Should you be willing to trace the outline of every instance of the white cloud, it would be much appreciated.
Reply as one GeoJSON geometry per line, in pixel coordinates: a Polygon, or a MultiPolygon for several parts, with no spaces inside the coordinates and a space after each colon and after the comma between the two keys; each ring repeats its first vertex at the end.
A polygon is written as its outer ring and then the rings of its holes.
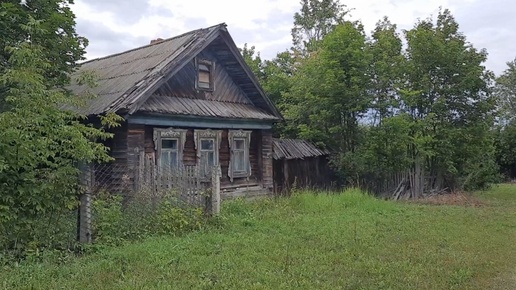
{"type": "Polygon", "coordinates": [[[266,28],[264,27],[257,27],[257,20],[265,20],[269,14],[276,10],[286,12],[296,11],[298,5],[298,1],[286,0],[237,1],[233,0],[203,1],[179,1],[157,0],[149,0],[151,6],[169,10],[176,17],[180,19],[187,19],[193,17],[202,17],[209,23],[218,23],[225,22],[231,25],[238,25],[240,28],[253,30],[257,28],[266,28]]]}
{"type": "MultiPolygon", "coordinates": [[[[76,0],[76,4],[72,6],[77,16],[78,32],[91,40],[88,50],[88,57],[97,57],[145,44],[152,39],[158,37],[170,37],[191,30],[225,22],[237,45],[241,46],[245,43],[255,46],[264,58],[271,58],[278,52],[290,47],[293,14],[300,9],[299,0],[240,0],[221,0],[217,1],[203,0],[192,1],[176,0],[111,0],[107,2],[102,0],[76,0]],[[110,36],[112,41],[95,41],[101,32],[110,36]],[[103,26],[106,31],[91,31],[103,26]],[[92,23],[96,25],[86,25],[92,23]]],[[[450,9],[468,38],[478,48],[486,48],[491,53],[487,66],[499,74],[505,67],[505,62],[515,57],[511,39],[516,38],[516,33],[506,27],[516,27],[516,21],[510,12],[516,8],[516,4],[508,0],[492,0],[488,3],[478,0],[348,0],[341,2],[352,8],[351,15],[353,20],[360,19],[368,32],[372,30],[378,20],[386,16],[401,29],[410,29],[419,18],[423,19],[436,14],[440,6],[450,9]]]]}

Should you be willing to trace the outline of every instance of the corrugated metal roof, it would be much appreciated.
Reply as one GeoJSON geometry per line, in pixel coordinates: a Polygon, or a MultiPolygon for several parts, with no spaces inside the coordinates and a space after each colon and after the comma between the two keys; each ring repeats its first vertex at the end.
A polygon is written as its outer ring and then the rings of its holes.
{"type": "Polygon", "coordinates": [[[139,96],[131,96],[131,92],[141,85],[145,85],[162,76],[164,68],[173,61],[177,60],[181,57],[183,52],[194,46],[205,39],[203,38],[226,24],[220,24],[206,29],[195,30],[154,44],[148,45],[121,53],[85,62],[81,64],[79,70],[72,75],[72,79],[79,77],[84,72],[89,71],[94,73],[96,78],[96,85],[93,89],[85,85],[72,85],[69,87],[75,94],[82,95],[87,92],[97,95],[94,99],[88,100],[86,106],[83,110],[85,114],[97,114],[109,111],[116,111],[120,109],[126,108],[136,101],[132,98],[139,96]]]}
{"type": "Polygon", "coordinates": [[[140,108],[140,111],[147,112],[168,114],[181,115],[188,115],[214,117],[227,118],[244,119],[277,120],[277,117],[258,108],[250,104],[223,102],[199,99],[152,95],[140,108]]]}
{"type": "Polygon", "coordinates": [[[282,159],[304,159],[304,158],[321,156],[330,154],[330,150],[321,149],[317,148],[314,144],[308,141],[300,139],[273,139],[273,158],[277,160],[282,159]]]}

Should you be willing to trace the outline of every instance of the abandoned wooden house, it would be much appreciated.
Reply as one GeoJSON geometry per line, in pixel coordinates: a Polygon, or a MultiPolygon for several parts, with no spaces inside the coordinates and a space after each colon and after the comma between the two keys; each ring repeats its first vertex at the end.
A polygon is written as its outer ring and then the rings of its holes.
{"type": "Polygon", "coordinates": [[[315,188],[326,189],[330,188],[336,179],[334,173],[329,164],[329,159],[330,151],[319,148],[312,143],[305,140],[295,139],[273,139],[273,150],[274,192],[279,193],[289,192],[294,188],[315,188]]]}
{"type": "Polygon", "coordinates": [[[207,28],[195,30],[169,39],[158,39],[148,45],[120,53],[88,61],[81,65],[76,75],[91,70],[97,77],[97,86],[92,88],[78,84],[71,87],[73,92],[80,95],[92,92],[97,97],[87,101],[85,113],[91,116],[113,112],[123,116],[125,120],[121,127],[115,129],[113,139],[106,142],[115,161],[123,171],[111,176],[111,182],[130,184],[135,182],[134,171],[147,169],[141,167],[142,163],[163,167],[198,166],[203,170],[213,166],[221,166],[221,191],[227,195],[236,194],[242,187],[257,194],[271,192],[273,187],[273,148],[272,127],[274,123],[282,120],[282,116],[265,94],[251,70],[245,62],[224,23],[207,28]]]}

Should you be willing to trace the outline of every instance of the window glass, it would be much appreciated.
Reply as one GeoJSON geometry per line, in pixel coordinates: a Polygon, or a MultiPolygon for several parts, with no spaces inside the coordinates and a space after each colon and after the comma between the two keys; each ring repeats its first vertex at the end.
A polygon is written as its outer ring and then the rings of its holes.
{"type": "Polygon", "coordinates": [[[245,146],[245,140],[243,139],[234,139],[234,149],[241,150],[243,150],[245,146]]]}
{"type": "Polygon", "coordinates": [[[178,165],[178,152],[176,151],[172,151],[168,154],[170,154],[170,160],[171,158],[170,166],[174,168],[178,167],[179,163],[178,165]]]}
{"type": "Polygon", "coordinates": [[[201,150],[214,150],[214,140],[212,139],[201,139],[201,150]]]}
{"type": "Polygon", "coordinates": [[[160,162],[161,167],[165,168],[169,167],[171,162],[170,158],[170,154],[169,156],[168,152],[162,152],[160,162]]]}
{"type": "Polygon", "coordinates": [[[214,166],[215,164],[215,156],[214,152],[208,152],[207,159],[208,157],[208,161],[207,162],[208,166],[214,166]]]}
{"type": "Polygon", "coordinates": [[[210,172],[211,167],[215,166],[218,163],[216,159],[215,144],[215,139],[209,138],[211,139],[201,139],[200,142],[200,162],[202,170],[207,174],[210,172]]]}
{"type": "Polygon", "coordinates": [[[239,172],[241,172],[246,171],[245,164],[245,153],[242,149],[242,151],[234,151],[233,159],[234,161],[233,166],[234,164],[234,171],[239,172]]]}
{"type": "Polygon", "coordinates": [[[179,156],[177,151],[167,150],[163,150],[161,155],[161,159],[160,161],[161,167],[165,169],[170,168],[174,168],[178,167],[179,163],[179,159],[178,158],[179,156]]]}
{"type": "Polygon", "coordinates": [[[176,139],[162,139],[162,149],[178,149],[178,140],[176,139]]]}
{"type": "Polygon", "coordinates": [[[246,138],[234,138],[232,146],[232,168],[233,172],[240,174],[245,174],[248,169],[248,152],[246,146],[246,138]]]}
{"type": "Polygon", "coordinates": [[[198,66],[198,76],[197,87],[200,88],[207,89],[211,89],[213,88],[212,84],[211,67],[212,66],[204,63],[199,63],[198,66]]]}
{"type": "Polygon", "coordinates": [[[207,86],[209,89],[210,81],[210,76],[209,72],[201,72],[203,71],[199,72],[199,86],[207,86]]]}

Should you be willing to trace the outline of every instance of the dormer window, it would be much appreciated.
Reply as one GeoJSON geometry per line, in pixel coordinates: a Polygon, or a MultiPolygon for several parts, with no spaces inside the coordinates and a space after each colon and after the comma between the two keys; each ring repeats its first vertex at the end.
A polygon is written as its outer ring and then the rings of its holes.
{"type": "Polygon", "coordinates": [[[211,61],[199,59],[197,59],[196,62],[197,71],[197,75],[196,88],[200,90],[203,90],[214,91],[213,74],[214,63],[211,61]]]}

